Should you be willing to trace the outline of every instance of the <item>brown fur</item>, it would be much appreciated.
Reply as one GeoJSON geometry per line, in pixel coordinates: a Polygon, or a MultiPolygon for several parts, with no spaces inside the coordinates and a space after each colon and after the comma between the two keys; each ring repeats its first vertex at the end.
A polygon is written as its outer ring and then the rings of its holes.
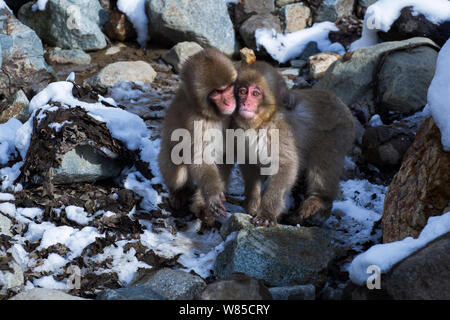
{"type": "Polygon", "coordinates": [[[184,164],[176,165],[171,161],[171,150],[178,142],[170,141],[173,130],[180,128],[187,129],[191,134],[193,144],[194,137],[194,121],[203,121],[203,132],[208,128],[216,128],[223,131],[229,127],[230,116],[225,116],[219,112],[208,96],[214,90],[234,83],[237,76],[233,63],[227,57],[217,50],[211,48],[202,51],[191,57],[185,64],[181,72],[181,85],[166,114],[162,129],[161,150],[158,159],[160,170],[166,184],[170,191],[170,202],[175,209],[179,209],[186,204],[189,196],[189,190],[196,184],[198,188],[194,196],[191,208],[197,216],[202,217],[209,221],[215,219],[205,218],[209,214],[204,211],[215,211],[221,208],[228,177],[233,165],[184,164]]]}
{"type": "Polygon", "coordinates": [[[278,173],[269,177],[268,183],[261,198],[261,184],[264,177],[260,176],[258,165],[240,165],[245,183],[245,208],[248,213],[255,216],[253,222],[258,225],[273,225],[277,223],[277,219],[283,208],[286,196],[296,182],[301,172],[305,172],[308,186],[306,198],[300,210],[301,219],[305,219],[323,211],[329,211],[333,200],[337,197],[339,190],[339,180],[343,165],[345,156],[353,144],[355,133],[353,118],[348,107],[333,94],[327,91],[314,89],[296,90],[288,90],[281,75],[272,67],[266,63],[258,62],[249,66],[241,67],[236,85],[238,89],[243,84],[256,84],[263,90],[264,98],[259,108],[263,111],[256,117],[250,120],[240,117],[237,113],[234,117],[234,125],[239,128],[247,129],[274,128],[279,129],[280,151],[280,163],[278,173]]]}

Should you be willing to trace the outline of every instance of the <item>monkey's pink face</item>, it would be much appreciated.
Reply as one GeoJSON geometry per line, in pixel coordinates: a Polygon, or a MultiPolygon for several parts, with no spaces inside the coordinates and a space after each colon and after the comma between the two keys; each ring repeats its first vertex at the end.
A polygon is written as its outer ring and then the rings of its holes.
{"type": "Polygon", "coordinates": [[[256,84],[251,84],[247,86],[242,86],[238,88],[239,112],[240,116],[246,119],[251,119],[255,117],[258,111],[258,107],[261,103],[263,96],[263,92],[256,84]]]}
{"type": "Polygon", "coordinates": [[[234,93],[234,84],[230,84],[230,85],[219,88],[214,90],[209,94],[209,98],[214,102],[220,112],[225,115],[229,115],[233,113],[236,107],[236,103],[234,93]]]}

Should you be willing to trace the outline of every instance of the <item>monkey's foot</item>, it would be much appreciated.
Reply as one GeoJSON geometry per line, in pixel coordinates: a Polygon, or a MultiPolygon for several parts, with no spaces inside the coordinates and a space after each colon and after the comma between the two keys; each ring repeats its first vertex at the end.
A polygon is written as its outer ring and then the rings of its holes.
{"type": "Polygon", "coordinates": [[[252,217],[256,217],[260,206],[260,201],[249,201],[245,203],[244,206],[246,213],[252,216],[252,217]]]}
{"type": "Polygon", "coordinates": [[[209,198],[208,201],[208,210],[217,216],[227,217],[226,216],[226,209],[223,203],[224,202],[226,201],[225,195],[222,193],[220,194],[209,198]]]}
{"type": "Polygon", "coordinates": [[[169,203],[172,209],[177,210],[179,210],[184,207],[188,203],[189,199],[189,195],[187,191],[188,190],[184,191],[180,190],[175,192],[170,193],[169,198],[169,203]]]}
{"type": "Polygon", "coordinates": [[[317,217],[317,219],[322,221],[328,219],[331,209],[331,202],[327,201],[315,196],[309,196],[304,202],[300,210],[300,221],[304,221],[313,217],[317,217]]]}
{"type": "Polygon", "coordinates": [[[258,215],[251,219],[252,224],[259,227],[259,226],[270,227],[278,225],[277,224],[277,218],[269,215],[258,214],[258,215]]]}
{"type": "Polygon", "coordinates": [[[205,208],[203,208],[196,212],[194,212],[195,216],[201,220],[206,226],[207,227],[213,227],[215,224],[215,219],[216,221],[214,214],[213,214],[208,210],[205,208]]]}

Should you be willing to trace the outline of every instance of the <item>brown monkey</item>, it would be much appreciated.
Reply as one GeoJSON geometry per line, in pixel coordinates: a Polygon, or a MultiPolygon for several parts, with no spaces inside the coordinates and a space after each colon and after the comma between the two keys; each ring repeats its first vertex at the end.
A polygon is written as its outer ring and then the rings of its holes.
{"type": "MultiPolygon", "coordinates": [[[[178,142],[172,140],[172,133],[177,129],[186,129],[192,140],[192,150],[194,155],[194,136],[195,122],[200,123],[202,133],[207,129],[216,129],[223,131],[229,127],[231,115],[235,109],[234,83],[237,77],[237,72],[231,60],[219,51],[212,48],[208,48],[190,57],[183,67],[181,73],[181,84],[173,101],[167,110],[162,129],[161,148],[158,159],[160,170],[164,180],[170,191],[169,202],[174,209],[179,209],[186,204],[190,195],[189,190],[193,189],[195,183],[198,187],[193,198],[191,209],[197,216],[202,217],[209,222],[214,221],[211,213],[223,215],[225,210],[223,203],[225,190],[228,177],[233,165],[210,163],[195,164],[195,162],[175,164],[171,156],[173,148],[178,142]]],[[[222,148],[221,141],[212,141],[211,144],[217,144],[218,149],[222,148]]],[[[205,142],[203,147],[207,147],[205,142]]]]}
{"type": "Polygon", "coordinates": [[[236,127],[244,129],[279,129],[279,172],[267,177],[268,182],[261,199],[262,177],[259,170],[260,164],[255,165],[247,164],[240,166],[245,183],[245,208],[249,214],[254,215],[253,224],[266,226],[275,225],[284,205],[286,195],[291,189],[302,172],[306,174],[307,186],[306,199],[299,210],[302,220],[320,212],[329,211],[333,200],[337,197],[339,189],[339,179],[343,166],[345,155],[350,149],[354,140],[355,131],[352,113],[337,97],[328,91],[312,89],[300,90],[288,90],[282,77],[269,63],[257,62],[251,65],[240,67],[237,83],[238,112],[234,115],[234,123],[236,127]]]}

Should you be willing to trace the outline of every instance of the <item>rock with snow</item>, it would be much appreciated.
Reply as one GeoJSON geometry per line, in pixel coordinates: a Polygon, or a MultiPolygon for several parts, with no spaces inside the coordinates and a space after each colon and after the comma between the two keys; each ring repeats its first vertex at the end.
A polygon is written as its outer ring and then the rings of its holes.
{"type": "MultiPolygon", "coordinates": [[[[0,293],[5,290],[19,287],[24,284],[24,275],[22,270],[20,266],[13,259],[7,263],[9,270],[0,269],[0,293]]],[[[1,261],[3,257],[0,260],[1,261]]]]}
{"type": "Polygon", "coordinates": [[[2,59],[1,58],[0,83],[0,95],[7,97],[21,89],[26,88],[35,91],[42,90],[54,77],[54,71],[45,63],[43,48],[41,41],[34,31],[19,21],[6,9],[0,9],[0,44],[2,59]]]}
{"type": "Polygon", "coordinates": [[[368,7],[377,1],[378,0],[357,0],[356,9],[356,13],[358,17],[363,19],[365,14],[368,7]]]}
{"type": "Polygon", "coordinates": [[[423,248],[414,253],[394,266],[390,272],[382,279],[383,288],[392,299],[397,300],[450,300],[450,263],[450,232],[449,232],[428,244],[423,248]]]}
{"type": "Polygon", "coordinates": [[[405,114],[410,114],[423,108],[427,102],[427,92],[433,78],[435,71],[437,58],[438,54],[434,48],[424,46],[405,51],[390,53],[379,66],[377,94],[380,100],[380,104],[385,109],[399,112],[405,114]]]}
{"type": "Polygon", "coordinates": [[[101,26],[107,21],[107,13],[100,5],[98,1],[82,0],[49,0],[46,5],[44,10],[32,10],[33,3],[28,3],[20,8],[18,18],[25,24],[32,28],[44,42],[51,46],[67,49],[96,50],[105,48],[107,44],[105,37],[101,30],[101,26]]]}
{"type": "Polygon", "coordinates": [[[11,220],[7,217],[1,213],[0,214],[0,233],[6,234],[7,235],[11,237],[13,236],[10,231],[10,230],[12,226],[13,225],[11,220]]]}
{"type": "Polygon", "coordinates": [[[218,280],[208,285],[198,298],[201,300],[272,300],[272,296],[267,288],[262,281],[243,275],[236,274],[229,277],[229,278],[218,280]]]}
{"type": "Polygon", "coordinates": [[[71,295],[59,290],[52,289],[38,288],[34,288],[29,290],[24,291],[12,297],[10,300],[88,300],[83,298],[71,295]]]}
{"type": "MultiPolygon", "coordinates": [[[[439,48],[432,41],[426,38],[414,38],[402,41],[382,43],[368,48],[363,48],[348,54],[342,59],[333,64],[327,71],[323,78],[315,85],[315,88],[325,89],[333,92],[345,103],[353,109],[357,109],[364,106],[369,112],[368,119],[375,113],[374,88],[376,83],[380,80],[377,69],[389,55],[403,52],[406,54],[401,56],[402,59],[411,59],[411,61],[418,61],[422,69],[430,69],[434,68],[435,61],[418,60],[414,53],[424,57],[423,52],[428,52],[427,50],[414,52],[407,54],[413,49],[422,47],[439,48]]],[[[384,74],[384,84],[383,88],[389,89],[389,83],[407,81],[415,89],[408,93],[412,96],[418,94],[415,83],[425,85],[425,81],[422,81],[422,74],[414,74],[408,72],[411,76],[407,79],[403,80],[403,75],[396,72],[390,72],[388,76],[384,74]]],[[[418,67],[403,62],[402,67],[404,71],[408,65],[414,70],[418,67]]],[[[403,88],[402,91],[406,90],[410,88],[403,88]]],[[[386,113],[390,110],[386,108],[386,113]]],[[[402,108],[397,105],[396,108],[402,108]]]]}
{"type": "Polygon", "coordinates": [[[159,270],[145,270],[140,274],[138,274],[135,280],[132,284],[132,286],[141,286],[150,289],[159,294],[168,300],[192,300],[202,292],[206,285],[203,279],[196,275],[191,274],[184,271],[167,268],[164,268],[159,270]]]}
{"type": "Polygon", "coordinates": [[[366,129],[362,138],[362,154],[365,161],[375,166],[384,171],[395,170],[400,167],[404,155],[414,140],[414,133],[405,124],[399,123],[395,123],[395,124],[370,127],[366,129]]]}
{"type": "Polygon", "coordinates": [[[149,39],[148,32],[148,18],[146,12],[146,0],[117,0],[117,8],[127,16],[128,20],[132,23],[133,27],[137,34],[137,41],[141,47],[145,48],[149,39]]]}
{"type": "Polygon", "coordinates": [[[332,64],[336,61],[342,58],[339,54],[334,53],[330,52],[324,52],[309,57],[308,62],[309,67],[310,71],[310,75],[311,79],[318,80],[323,77],[325,73],[332,64]]]}
{"type": "Polygon", "coordinates": [[[109,19],[105,24],[102,29],[105,34],[110,40],[115,41],[123,41],[135,39],[137,35],[132,23],[130,22],[125,14],[116,9],[111,12],[109,19]]]}
{"type": "Polygon", "coordinates": [[[271,14],[267,13],[266,14],[254,15],[249,18],[241,25],[239,29],[239,33],[241,36],[246,46],[256,51],[257,47],[255,37],[255,30],[262,28],[270,30],[274,30],[277,32],[281,32],[281,24],[279,18],[271,14]]]}
{"type": "Polygon", "coordinates": [[[298,284],[313,284],[320,287],[325,283],[328,263],[335,257],[335,248],[328,232],[317,228],[296,227],[281,225],[269,228],[255,227],[250,223],[250,215],[234,214],[223,226],[221,230],[222,237],[231,232],[237,232],[236,237],[225,245],[225,250],[218,255],[215,266],[215,274],[220,278],[225,278],[235,273],[242,273],[255,278],[260,279],[273,286],[288,286],[298,284]]]}
{"type": "Polygon", "coordinates": [[[355,0],[323,0],[314,18],[315,22],[331,21],[333,22],[339,18],[352,15],[355,2],[355,0]]]}
{"type": "Polygon", "coordinates": [[[269,289],[270,293],[271,293],[274,300],[315,300],[315,286],[310,284],[308,285],[299,285],[283,287],[273,287],[269,289]]]}
{"type": "Polygon", "coordinates": [[[293,4],[287,5],[282,8],[281,12],[284,18],[285,24],[285,33],[293,32],[304,29],[311,26],[312,22],[312,15],[311,11],[308,6],[301,3],[295,3],[293,4]]]}
{"type": "Polygon", "coordinates": [[[156,71],[152,67],[149,63],[142,61],[120,61],[108,65],[102,69],[96,74],[87,80],[88,84],[95,88],[105,89],[111,87],[120,82],[133,82],[152,83],[157,75],[156,71]]]}
{"type": "Polygon", "coordinates": [[[172,65],[176,72],[180,72],[184,63],[186,62],[189,57],[203,50],[203,49],[198,43],[194,42],[180,42],[168,51],[161,56],[164,61],[172,65]]]}
{"type": "Polygon", "coordinates": [[[86,53],[82,50],[76,49],[70,50],[58,48],[49,49],[46,55],[46,58],[49,63],[58,64],[90,64],[91,60],[90,55],[86,53]]]}
{"type": "Polygon", "coordinates": [[[225,1],[207,0],[147,0],[146,10],[150,21],[149,26],[150,35],[160,40],[164,40],[174,45],[179,42],[186,41],[193,41],[198,43],[203,47],[215,47],[222,51],[229,56],[236,52],[236,42],[234,30],[225,1]]]}
{"type": "Polygon", "coordinates": [[[0,103],[0,110],[3,109],[0,113],[0,123],[5,123],[10,119],[14,117],[18,118],[20,120],[25,122],[29,118],[29,113],[28,109],[29,101],[25,94],[22,90],[18,90],[11,98],[0,103]]]}
{"type": "Polygon", "coordinates": [[[383,242],[390,242],[403,239],[408,236],[417,237],[426,224],[429,217],[443,214],[449,204],[450,194],[450,153],[444,151],[440,140],[441,135],[432,118],[428,118],[421,126],[413,143],[404,156],[401,167],[391,183],[385,199],[382,221],[383,237],[383,242]]]}

